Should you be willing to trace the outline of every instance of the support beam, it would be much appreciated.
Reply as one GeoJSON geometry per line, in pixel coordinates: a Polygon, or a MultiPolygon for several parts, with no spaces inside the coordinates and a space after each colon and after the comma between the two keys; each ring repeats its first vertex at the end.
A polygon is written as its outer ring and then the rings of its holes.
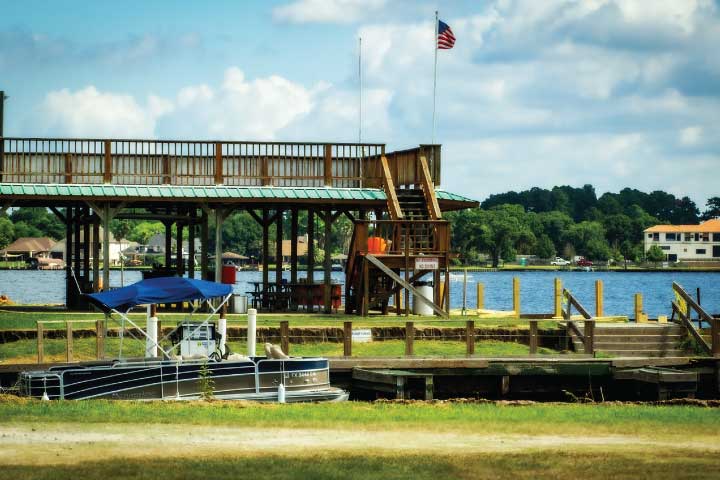
{"type": "MultiPolygon", "coordinates": [[[[385,265],[378,258],[371,254],[366,254],[365,258],[384,273],[410,291],[416,298],[430,306],[437,314],[445,318],[449,318],[449,314],[433,302],[425,297],[410,284],[406,282],[398,275],[385,265]]],[[[449,275],[446,279],[449,280],[449,275]]]]}
{"type": "Polygon", "coordinates": [[[195,246],[196,224],[196,218],[197,212],[195,207],[191,207],[190,212],[190,220],[188,224],[188,236],[189,240],[188,257],[188,270],[189,278],[195,278],[195,246]]]}
{"type": "Polygon", "coordinates": [[[92,259],[93,281],[93,291],[96,292],[100,291],[99,285],[100,245],[100,219],[96,215],[93,220],[92,241],[92,259]]]}
{"type": "Polygon", "coordinates": [[[331,273],[331,245],[332,223],[336,217],[333,218],[332,212],[329,210],[325,213],[324,220],[324,290],[323,288],[324,295],[323,299],[324,313],[328,314],[332,312],[331,295],[332,284],[331,273]]]}
{"type": "Polygon", "coordinates": [[[269,213],[267,208],[263,208],[262,213],[262,294],[262,308],[268,308],[268,301],[267,294],[269,287],[269,274],[268,270],[269,266],[269,224],[268,226],[269,213]]]}
{"type": "Polygon", "coordinates": [[[291,275],[290,284],[297,284],[298,253],[298,209],[294,207],[291,211],[291,230],[290,234],[291,250],[290,269],[291,275]]]}
{"type": "Polygon", "coordinates": [[[178,277],[183,277],[184,273],[184,263],[182,251],[183,239],[183,225],[181,222],[177,222],[176,227],[176,273],[178,277]]]}
{"type": "Polygon", "coordinates": [[[307,260],[307,283],[314,283],[315,250],[315,213],[314,209],[308,209],[307,222],[308,247],[307,260]]]}
{"type": "Polygon", "coordinates": [[[171,267],[172,261],[172,235],[171,228],[172,222],[167,221],[163,222],[165,229],[165,268],[166,272],[169,272],[171,267]]]}
{"type": "Polygon", "coordinates": [[[282,288],[282,276],[283,268],[282,270],[283,258],[282,252],[283,234],[283,209],[276,210],[276,241],[275,264],[275,276],[276,292],[279,294],[282,288]]]}
{"type": "Polygon", "coordinates": [[[221,282],[222,274],[222,225],[226,215],[226,210],[219,208],[215,208],[215,282],[221,282]]]}
{"type": "Polygon", "coordinates": [[[201,279],[206,280],[208,279],[208,268],[209,246],[209,216],[206,210],[204,208],[202,212],[201,227],[201,279]]]}
{"type": "Polygon", "coordinates": [[[101,217],[103,224],[103,245],[102,243],[103,251],[103,291],[108,291],[110,287],[110,272],[109,268],[110,258],[110,240],[109,235],[110,231],[109,224],[111,220],[111,212],[109,203],[105,203],[103,206],[103,213],[101,217]]]}

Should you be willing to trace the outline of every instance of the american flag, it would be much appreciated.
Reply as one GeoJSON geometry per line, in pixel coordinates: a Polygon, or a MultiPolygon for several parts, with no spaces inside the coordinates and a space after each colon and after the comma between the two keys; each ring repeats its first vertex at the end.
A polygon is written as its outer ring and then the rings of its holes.
{"type": "Polygon", "coordinates": [[[455,37],[451,29],[447,24],[440,20],[438,20],[438,28],[437,49],[452,49],[455,43],[455,37]]]}

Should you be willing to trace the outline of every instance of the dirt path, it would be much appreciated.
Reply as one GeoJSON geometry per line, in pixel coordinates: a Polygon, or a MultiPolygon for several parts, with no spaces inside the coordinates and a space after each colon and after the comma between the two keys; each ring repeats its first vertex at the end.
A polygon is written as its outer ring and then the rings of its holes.
{"type": "Polygon", "coordinates": [[[720,453],[720,444],[702,439],[685,441],[649,439],[626,435],[611,435],[588,437],[573,435],[506,435],[498,434],[438,433],[413,430],[366,431],[355,429],[268,429],[203,426],[115,424],[61,424],[53,423],[0,425],[0,464],[50,465],[55,464],[69,464],[102,459],[183,456],[191,452],[201,452],[206,456],[245,455],[266,453],[295,455],[304,452],[349,452],[366,453],[373,450],[388,453],[399,453],[404,451],[451,454],[460,451],[465,453],[526,451],[530,449],[557,450],[600,448],[604,450],[638,450],[664,448],[701,450],[720,453]]]}

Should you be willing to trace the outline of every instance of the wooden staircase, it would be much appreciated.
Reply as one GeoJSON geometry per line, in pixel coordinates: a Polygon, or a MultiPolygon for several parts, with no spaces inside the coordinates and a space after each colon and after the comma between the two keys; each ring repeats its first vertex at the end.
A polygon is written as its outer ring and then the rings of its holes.
{"type": "MultiPolygon", "coordinates": [[[[402,289],[415,293],[413,284],[429,273],[434,273],[435,280],[439,279],[439,270],[415,270],[416,258],[437,259],[438,269],[447,269],[449,248],[449,224],[441,219],[441,214],[425,157],[420,151],[416,157],[416,170],[419,174],[419,181],[397,188],[398,179],[393,176],[393,169],[385,156],[381,157],[383,188],[386,194],[389,220],[356,220],[346,266],[346,313],[355,312],[365,316],[371,308],[387,313],[390,298],[395,296],[395,305],[400,304],[400,293],[402,289]],[[376,240],[382,239],[383,249],[369,249],[368,240],[372,238],[376,240]],[[400,275],[405,271],[405,279],[400,275]]],[[[432,305],[437,314],[447,314],[438,304],[437,293],[432,305]]]]}
{"type": "MultiPolygon", "coordinates": [[[[603,324],[597,323],[594,329],[594,350],[618,357],[668,357],[685,356],[687,353],[681,344],[686,337],[685,329],[680,325],[673,323],[662,324],[644,323],[640,324],[614,323],[603,324]]],[[[583,342],[572,329],[568,329],[568,333],[575,351],[583,352],[583,342]]],[[[578,322],[577,329],[584,335],[584,328],[582,322],[578,322]]]]}

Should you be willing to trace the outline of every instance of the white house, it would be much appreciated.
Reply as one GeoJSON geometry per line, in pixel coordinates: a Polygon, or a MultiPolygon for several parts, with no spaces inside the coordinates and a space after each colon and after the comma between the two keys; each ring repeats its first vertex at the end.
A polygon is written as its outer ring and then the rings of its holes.
{"type": "Polygon", "coordinates": [[[652,245],[658,245],[666,255],[666,259],[671,262],[680,261],[720,261],[720,217],[703,222],[698,225],[657,225],[644,230],[644,249],[646,253],[652,245]]]}

